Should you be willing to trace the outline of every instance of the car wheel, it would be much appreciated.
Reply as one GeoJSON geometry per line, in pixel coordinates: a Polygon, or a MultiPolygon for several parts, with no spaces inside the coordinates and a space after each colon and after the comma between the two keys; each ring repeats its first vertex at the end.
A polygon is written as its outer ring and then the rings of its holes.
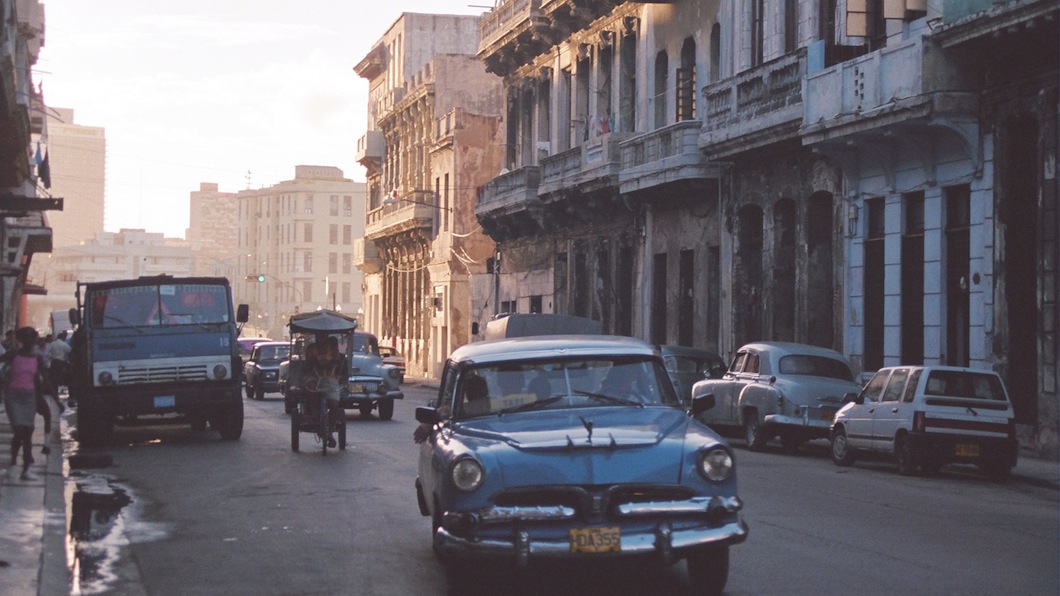
{"type": "Polygon", "coordinates": [[[729,569],[729,547],[717,547],[707,549],[690,556],[686,559],[686,564],[689,578],[694,592],[706,595],[719,595],[723,593],[727,580],[729,569]]]}
{"type": "Polygon", "coordinates": [[[835,464],[839,466],[851,466],[855,460],[855,455],[853,449],[849,447],[847,435],[842,427],[837,427],[832,433],[830,439],[832,459],[835,464]]]}
{"type": "Polygon", "coordinates": [[[907,476],[915,474],[918,466],[918,459],[915,450],[907,436],[903,435],[899,435],[895,440],[895,456],[898,474],[907,476]]]}
{"type": "Polygon", "coordinates": [[[769,438],[762,430],[756,409],[745,412],[744,427],[744,437],[748,448],[755,451],[763,449],[768,442],[769,438]]]}
{"type": "Polygon", "coordinates": [[[285,401],[284,405],[285,413],[289,415],[293,415],[293,414],[296,409],[296,405],[293,400],[289,397],[285,395],[284,401],[285,401]]]}
{"type": "Polygon", "coordinates": [[[263,401],[264,399],[265,392],[263,387],[260,386],[255,389],[255,398],[260,401],[263,401]]]}
{"type": "Polygon", "coordinates": [[[380,420],[391,420],[393,416],[394,406],[394,399],[383,399],[378,404],[378,413],[380,420]]]}
{"type": "Polygon", "coordinates": [[[299,438],[301,422],[301,416],[297,411],[293,411],[290,418],[291,424],[291,449],[294,453],[299,451],[299,438]]]}

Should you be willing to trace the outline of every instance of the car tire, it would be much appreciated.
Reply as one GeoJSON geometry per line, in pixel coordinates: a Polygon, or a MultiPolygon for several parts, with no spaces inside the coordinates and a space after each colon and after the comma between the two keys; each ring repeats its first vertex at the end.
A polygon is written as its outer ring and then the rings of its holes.
{"type": "Polygon", "coordinates": [[[756,410],[747,410],[744,415],[744,436],[748,449],[755,451],[759,451],[763,449],[770,439],[763,431],[756,410]]]}
{"type": "Polygon", "coordinates": [[[387,421],[392,419],[394,410],[394,399],[383,399],[378,402],[378,415],[381,420],[387,421]]]}
{"type": "Polygon", "coordinates": [[[833,462],[838,466],[849,466],[853,464],[855,460],[854,450],[849,445],[847,436],[843,427],[838,427],[832,431],[830,439],[831,454],[833,462]]]}
{"type": "Polygon", "coordinates": [[[897,468],[899,475],[910,476],[915,474],[919,465],[917,453],[905,434],[896,437],[894,449],[897,468]]]}
{"type": "Polygon", "coordinates": [[[705,549],[687,557],[686,564],[690,583],[695,593],[714,596],[722,594],[726,585],[729,571],[729,546],[705,549]]]}
{"type": "Polygon", "coordinates": [[[299,438],[301,422],[301,416],[297,411],[293,411],[290,416],[291,428],[291,449],[294,453],[299,451],[299,438]]]}

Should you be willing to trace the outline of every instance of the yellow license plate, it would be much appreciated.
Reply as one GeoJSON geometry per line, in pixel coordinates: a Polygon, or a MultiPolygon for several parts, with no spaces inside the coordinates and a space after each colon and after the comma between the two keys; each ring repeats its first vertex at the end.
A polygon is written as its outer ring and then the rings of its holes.
{"type": "Polygon", "coordinates": [[[979,444],[962,444],[958,443],[955,447],[955,455],[959,457],[979,457],[979,444]]]}
{"type": "Polygon", "coordinates": [[[348,393],[366,393],[364,386],[361,384],[356,383],[352,383],[348,385],[348,393]]]}
{"type": "Polygon", "coordinates": [[[570,530],[570,549],[572,553],[596,553],[619,552],[621,544],[621,533],[619,527],[602,527],[598,528],[575,528],[570,530]]]}

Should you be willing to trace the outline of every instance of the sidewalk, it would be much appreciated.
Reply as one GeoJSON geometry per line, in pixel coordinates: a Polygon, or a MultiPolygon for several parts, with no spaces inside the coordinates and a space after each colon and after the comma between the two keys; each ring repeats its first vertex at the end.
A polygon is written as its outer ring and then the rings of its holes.
{"type": "Polygon", "coordinates": [[[3,407],[0,401],[0,468],[0,586],[5,594],[56,596],[70,594],[71,575],[66,563],[66,515],[63,447],[60,434],[61,422],[58,413],[53,409],[52,432],[46,436],[43,429],[43,420],[38,418],[33,437],[33,455],[35,462],[28,468],[32,479],[20,480],[21,459],[14,475],[9,475],[10,445],[13,434],[3,407]],[[52,451],[50,455],[40,454],[46,440],[52,451]]]}

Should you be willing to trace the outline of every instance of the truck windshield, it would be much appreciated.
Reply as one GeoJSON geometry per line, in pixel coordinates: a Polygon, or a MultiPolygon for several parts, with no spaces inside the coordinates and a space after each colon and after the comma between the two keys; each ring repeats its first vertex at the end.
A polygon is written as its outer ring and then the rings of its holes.
{"type": "Polygon", "coordinates": [[[225,286],[202,284],[164,284],[114,288],[95,291],[89,298],[89,323],[96,328],[106,328],[227,323],[229,319],[230,307],[225,286]]]}

